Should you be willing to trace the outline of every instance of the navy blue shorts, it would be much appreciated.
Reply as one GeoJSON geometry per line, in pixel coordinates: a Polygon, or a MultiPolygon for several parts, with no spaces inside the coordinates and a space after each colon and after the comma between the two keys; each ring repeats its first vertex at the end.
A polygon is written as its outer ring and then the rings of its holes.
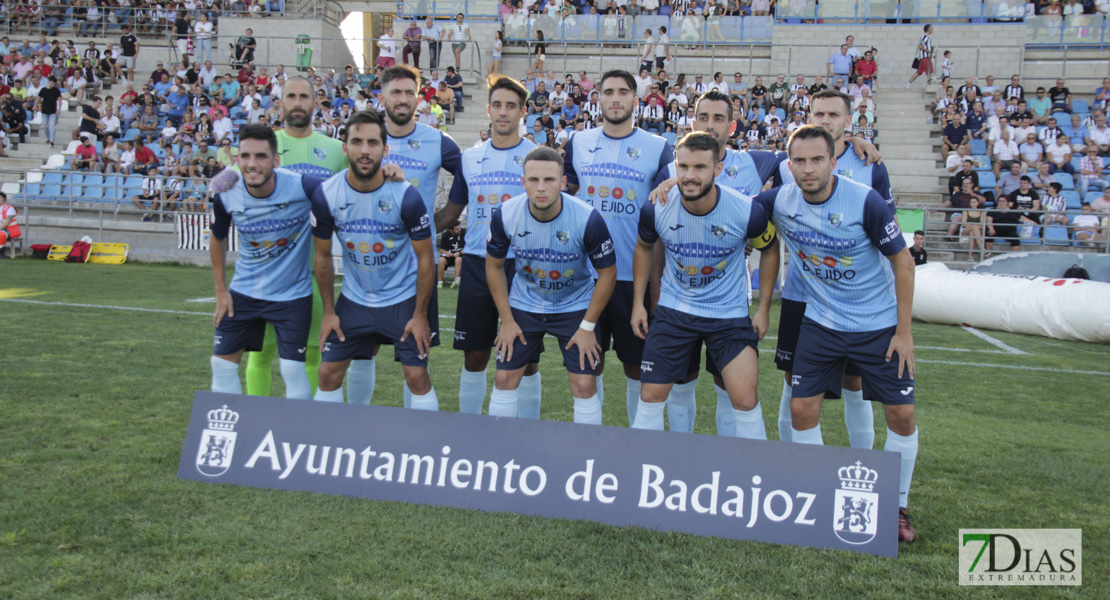
{"type": "Polygon", "coordinates": [[[234,316],[224,316],[215,331],[213,355],[222,356],[235,354],[240,351],[261,351],[263,346],[267,323],[273,324],[277,340],[279,357],[283,359],[304,362],[312,318],[312,295],[289,301],[269,301],[256,299],[231,291],[234,316]]]}
{"type": "MultiPolygon", "coordinates": [[[[461,262],[461,280],[458,297],[453,347],[457,350],[486,350],[494,347],[499,325],[499,314],[488,287],[484,257],[464,253],[461,262]]],[[[503,265],[510,291],[515,271],[515,259],[507,259],[503,265]]]]}
{"type": "MultiPolygon", "coordinates": [[[[780,321],[777,336],[777,346],[774,360],[777,368],[785,372],[793,372],[794,360],[800,332],[806,309],[807,303],[795,300],[783,299],[781,303],[780,321]]],[[[844,375],[859,376],[863,373],[853,361],[847,360],[844,375]]],[[[839,397],[839,393],[834,398],[839,397]]]]}
{"type": "Polygon", "coordinates": [[[529,312],[512,308],[513,317],[522,330],[527,341],[527,345],[522,345],[518,340],[514,342],[512,360],[502,363],[499,356],[497,370],[514,370],[539,361],[540,354],[545,350],[543,339],[545,334],[549,334],[556,338],[559,349],[562,353],[564,365],[570,373],[596,375],[598,369],[587,359],[585,369],[581,368],[578,346],[566,350],[566,345],[577,331],[586,313],[585,309],[567,313],[543,314],[529,312]]]}
{"type": "Polygon", "coordinates": [[[888,363],[884,357],[896,327],[868,332],[839,332],[822,326],[807,317],[802,323],[792,374],[793,398],[805,398],[825,394],[825,397],[840,398],[845,361],[852,361],[862,370],[863,399],[894,405],[914,403],[914,380],[906,371],[900,379],[898,373],[899,360],[896,353],[888,363]]]}
{"type": "MultiPolygon", "coordinates": [[[[340,341],[334,332],[329,335],[321,351],[321,362],[340,362],[351,359],[369,360],[378,346],[382,344],[393,345],[395,360],[407,366],[427,366],[427,356],[421,358],[414,338],[410,335],[404,342],[400,341],[407,323],[412,318],[416,303],[415,296],[390,306],[374,308],[362,306],[341,295],[335,308],[346,341],[340,341]]],[[[429,302],[428,320],[431,331],[431,346],[439,345],[438,315],[433,302],[429,302]]]]}
{"type": "MultiPolygon", "coordinates": [[[[637,365],[641,363],[644,350],[644,341],[633,333],[631,322],[634,286],[632,281],[617,281],[613,293],[600,318],[596,329],[603,351],[607,351],[611,348],[616,350],[618,359],[621,363],[637,365]]],[[[644,305],[650,307],[650,300],[645,292],[644,305]]]]}
{"type": "Polygon", "coordinates": [[[657,306],[650,326],[641,364],[641,381],[647,383],[673,383],[683,378],[687,373],[691,353],[704,341],[709,355],[716,364],[727,365],[749,346],[757,350],[758,339],[749,317],[720,319],[693,316],[662,306],[657,306]]]}

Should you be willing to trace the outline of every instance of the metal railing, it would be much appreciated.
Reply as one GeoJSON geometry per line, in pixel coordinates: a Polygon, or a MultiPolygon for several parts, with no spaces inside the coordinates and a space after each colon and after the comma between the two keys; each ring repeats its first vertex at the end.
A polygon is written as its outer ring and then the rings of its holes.
{"type": "Polygon", "coordinates": [[[500,1],[494,0],[397,0],[397,15],[404,18],[413,17],[423,18],[427,16],[442,17],[454,17],[461,12],[465,19],[475,18],[484,20],[500,18],[500,1]]]}
{"type": "Polygon", "coordinates": [[[965,214],[971,209],[949,208],[925,208],[924,232],[926,249],[932,252],[952,252],[957,260],[983,260],[991,254],[1001,254],[1013,251],[1025,251],[1055,247],[1062,247],[1106,253],[1110,253],[1110,237],[1106,234],[1110,228],[1110,213],[1097,213],[1071,209],[1058,213],[1017,209],[1002,210],[985,207],[981,209],[983,223],[968,224],[951,222],[954,214],[965,214]],[[1074,218],[1082,214],[1095,215],[1099,220],[1099,232],[1088,239],[1079,239],[1075,234],[1085,229],[1075,225],[1074,218]],[[987,223],[987,218],[1000,213],[1019,214],[1031,216],[1017,225],[987,223]],[[941,214],[946,217],[943,221],[929,219],[930,214],[941,214]],[[948,235],[951,227],[955,227],[954,235],[948,235]],[[1049,215],[1044,219],[1041,223],[1041,215],[1049,215]],[[961,245],[953,249],[953,244],[961,245]]]}

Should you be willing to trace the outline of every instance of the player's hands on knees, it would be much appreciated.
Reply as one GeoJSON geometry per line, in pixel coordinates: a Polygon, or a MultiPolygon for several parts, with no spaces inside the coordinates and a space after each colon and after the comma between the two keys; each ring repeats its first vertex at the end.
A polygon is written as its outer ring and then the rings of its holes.
{"type": "Polygon", "coordinates": [[[902,379],[904,371],[911,379],[915,373],[915,359],[913,342],[911,333],[898,333],[896,332],[891,341],[886,354],[886,361],[889,362],[892,358],[894,353],[898,353],[899,365],[898,376],[902,379]]]}
{"type": "Polygon", "coordinates": [[[769,329],[769,311],[757,311],[752,321],[753,329],[757,336],[758,340],[762,341],[769,329]]]}
{"type": "Polygon", "coordinates": [[[515,340],[519,339],[522,345],[527,345],[526,339],[520,327],[513,319],[509,321],[503,321],[499,330],[496,341],[496,347],[500,362],[507,362],[511,360],[513,347],[515,340]]]}
{"type": "Polygon", "coordinates": [[[386,164],[381,166],[381,170],[383,175],[387,181],[396,182],[401,182],[406,181],[405,171],[399,166],[395,164],[386,164]]]}
{"type": "Polygon", "coordinates": [[[340,328],[340,321],[338,315],[333,312],[322,317],[319,341],[319,345],[321,348],[325,346],[326,341],[330,334],[334,332],[340,341],[345,341],[345,337],[340,328]]]}
{"type": "Polygon", "coordinates": [[[230,317],[234,317],[233,303],[231,295],[227,290],[221,293],[217,293],[216,302],[216,308],[214,314],[214,324],[217,328],[225,316],[230,317]]]}
{"type": "Polygon", "coordinates": [[[648,314],[646,309],[641,303],[637,303],[633,307],[631,320],[631,324],[634,334],[641,339],[645,339],[648,332],[648,314]]]}
{"type": "Polygon", "coordinates": [[[430,327],[426,316],[414,316],[406,325],[401,340],[403,343],[411,334],[416,342],[421,360],[426,358],[431,344],[431,338],[430,327]]]}
{"type": "Polygon", "coordinates": [[[571,338],[565,348],[568,350],[573,346],[577,346],[579,352],[580,362],[580,369],[585,370],[588,363],[592,367],[596,367],[600,358],[600,347],[595,333],[579,328],[571,338]]]}
{"type": "Polygon", "coordinates": [[[677,178],[671,178],[660,183],[649,195],[649,201],[660,206],[664,206],[668,203],[667,195],[671,188],[673,188],[677,183],[677,178]]]}

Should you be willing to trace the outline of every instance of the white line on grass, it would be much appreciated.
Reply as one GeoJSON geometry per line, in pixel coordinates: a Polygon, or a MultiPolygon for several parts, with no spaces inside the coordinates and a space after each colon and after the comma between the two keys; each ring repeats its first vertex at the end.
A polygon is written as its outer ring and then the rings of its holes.
{"type": "Polygon", "coordinates": [[[208,297],[206,298],[199,298],[187,299],[183,302],[190,303],[216,303],[216,297],[208,297]]]}
{"type": "Polygon", "coordinates": [[[987,334],[967,325],[960,326],[966,331],[1008,353],[1013,354],[1023,355],[1027,353],[1011,346],[987,334]]]}
{"type": "Polygon", "coordinates": [[[104,305],[80,303],[54,302],[42,301],[23,299],[16,299],[0,298],[0,301],[38,305],[89,308],[120,310],[136,312],[143,312],[177,314],[204,316],[212,316],[211,312],[197,312],[134,307],[111,305],[104,305]]]}
{"type": "Polygon", "coordinates": [[[1082,374],[1087,375],[1110,376],[1110,372],[1066,369],[1047,367],[1037,367],[1014,365],[1010,365],[956,361],[917,359],[916,362],[921,363],[963,366],[972,366],[990,368],[996,368],[1018,370],[1051,372],[1069,374],[1082,374]]]}

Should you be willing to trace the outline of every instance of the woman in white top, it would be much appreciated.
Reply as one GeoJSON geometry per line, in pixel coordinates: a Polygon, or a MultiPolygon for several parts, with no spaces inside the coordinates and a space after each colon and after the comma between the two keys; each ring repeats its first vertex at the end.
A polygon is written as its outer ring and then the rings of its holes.
{"type": "Polygon", "coordinates": [[[214,28],[213,24],[210,22],[206,13],[201,13],[199,19],[194,25],[194,32],[199,43],[199,47],[197,51],[196,60],[202,63],[206,61],[212,60],[212,36],[214,28]]]}
{"type": "Polygon", "coordinates": [[[489,68],[489,73],[492,75],[500,74],[500,66],[502,57],[503,39],[503,34],[501,30],[496,31],[492,49],[492,56],[489,68]]]}

